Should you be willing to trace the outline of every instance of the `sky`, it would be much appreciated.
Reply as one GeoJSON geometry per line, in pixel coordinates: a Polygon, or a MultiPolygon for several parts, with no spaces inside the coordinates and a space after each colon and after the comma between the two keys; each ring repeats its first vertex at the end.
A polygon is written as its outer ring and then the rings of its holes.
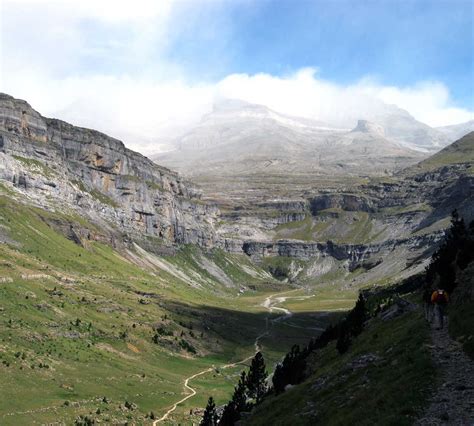
{"type": "Polygon", "coordinates": [[[201,0],[79,0],[0,0],[1,13],[0,42],[0,91],[26,100],[43,115],[61,118],[78,125],[95,128],[120,138],[129,146],[146,153],[159,150],[162,142],[174,137],[196,122],[221,98],[235,98],[266,105],[280,112],[323,120],[335,125],[352,123],[359,114],[375,110],[383,103],[394,104],[410,112],[415,118],[432,126],[455,124],[473,119],[474,103],[474,3],[470,0],[201,0]]]}

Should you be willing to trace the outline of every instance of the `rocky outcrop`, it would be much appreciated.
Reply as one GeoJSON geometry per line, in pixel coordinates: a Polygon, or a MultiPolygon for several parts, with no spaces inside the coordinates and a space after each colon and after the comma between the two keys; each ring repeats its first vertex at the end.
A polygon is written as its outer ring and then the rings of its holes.
{"type": "MultiPolygon", "coordinates": [[[[430,247],[442,238],[443,232],[420,236],[415,236],[410,238],[393,240],[388,240],[379,244],[336,244],[330,241],[322,243],[318,242],[306,242],[294,240],[264,241],[241,241],[241,250],[249,256],[258,259],[270,256],[278,256],[291,257],[304,260],[329,256],[337,260],[349,262],[349,269],[353,270],[358,267],[362,267],[366,269],[376,266],[381,254],[386,254],[393,250],[395,247],[406,246],[414,250],[419,248],[430,247]],[[378,255],[377,260],[367,261],[375,255],[378,255]]],[[[229,240],[227,243],[229,248],[234,247],[238,247],[240,242],[236,240],[229,240]]]]}
{"type": "Polygon", "coordinates": [[[292,200],[276,199],[263,202],[258,202],[254,204],[229,211],[221,213],[221,218],[226,221],[236,224],[243,229],[246,226],[270,230],[279,225],[302,220],[309,214],[309,204],[307,200],[292,200]]]}
{"type": "MultiPolygon", "coordinates": [[[[154,163],[142,155],[126,148],[122,142],[97,131],[77,127],[59,120],[42,117],[25,102],[0,94],[0,179],[21,194],[22,198],[46,208],[75,213],[90,220],[94,229],[66,221],[52,224],[77,244],[86,245],[89,240],[106,242],[114,246],[137,242],[148,251],[158,254],[173,254],[175,244],[196,244],[204,248],[218,247],[232,253],[245,254],[257,260],[267,256],[282,256],[305,260],[325,258],[343,262],[350,271],[359,268],[371,271],[397,247],[422,252],[440,238],[439,228],[419,232],[448,215],[454,206],[472,213],[474,180],[468,164],[452,164],[442,167],[419,170],[411,174],[355,186],[335,189],[322,188],[317,192],[308,191],[297,199],[289,199],[285,196],[252,199],[221,214],[216,207],[202,200],[200,192],[180,175],[154,163]],[[338,223],[325,238],[316,241],[284,240],[272,241],[277,226],[300,221],[301,232],[314,233],[331,214],[338,215],[340,211],[362,213],[377,225],[376,232],[368,233],[362,244],[324,242],[328,239],[346,242],[336,235],[346,224],[338,223]]],[[[361,122],[356,132],[374,132],[370,123],[361,122]]],[[[343,219],[352,223],[364,221],[352,214],[343,219]]]]}
{"type": "MultiPolygon", "coordinates": [[[[455,207],[468,221],[474,218],[474,176],[470,171],[472,164],[472,157],[466,156],[466,163],[445,165],[432,170],[415,170],[418,172],[398,176],[338,190],[322,190],[316,195],[310,197],[307,202],[292,204],[291,200],[285,201],[285,206],[278,206],[278,211],[283,214],[287,205],[302,215],[313,215],[312,221],[293,225],[295,229],[308,231],[324,223],[337,223],[331,228],[334,239],[339,240],[339,244],[319,241],[273,240],[263,232],[246,235],[241,231],[243,220],[242,215],[234,224],[234,229],[230,224],[226,225],[237,238],[225,238],[220,244],[226,250],[236,253],[243,252],[257,260],[270,256],[283,256],[306,260],[325,257],[345,261],[349,270],[360,268],[370,270],[376,267],[382,260],[393,256],[393,249],[407,250],[401,255],[406,258],[408,251],[413,259],[406,264],[417,264],[428,256],[429,248],[435,247],[444,233],[443,229],[450,224],[448,218],[455,207]],[[370,219],[370,225],[374,230],[367,234],[365,244],[351,244],[349,231],[347,243],[341,243],[341,234],[346,226],[361,220],[356,214],[363,213],[370,219]],[[355,215],[347,215],[348,211],[355,215]]],[[[262,226],[262,219],[265,215],[260,213],[258,221],[256,213],[245,218],[245,227],[267,231],[268,226],[262,226]]],[[[265,216],[272,216],[272,203],[259,205],[267,210],[265,216]]],[[[278,224],[272,223],[269,229],[274,229],[278,224]]],[[[331,233],[324,239],[332,239],[331,233]]]]}
{"type": "Polygon", "coordinates": [[[324,194],[313,197],[310,201],[311,214],[315,215],[321,212],[319,211],[334,208],[349,211],[355,211],[374,212],[374,204],[372,200],[361,195],[355,194],[333,193],[335,194],[324,194]]]}
{"type": "Polygon", "coordinates": [[[44,118],[24,101],[15,99],[7,95],[0,95],[0,179],[9,182],[31,199],[43,205],[66,210],[74,210],[101,225],[103,231],[124,233],[136,239],[155,237],[166,243],[191,243],[210,248],[215,244],[214,222],[218,213],[217,208],[200,201],[200,192],[176,173],[157,165],[142,155],[126,148],[122,142],[99,132],[74,126],[60,120],[44,118]]]}
{"type": "Polygon", "coordinates": [[[22,100],[16,99],[8,95],[0,93],[0,128],[5,130],[10,133],[28,138],[37,141],[45,142],[47,138],[47,126],[42,116],[37,112],[32,109],[28,103],[22,100]]]}
{"type": "MultiPolygon", "coordinates": [[[[382,213],[387,209],[399,209],[399,214],[413,215],[414,211],[409,210],[415,206],[424,206],[426,210],[423,215],[432,221],[436,221],[450,214],[456,207],[467,221],[474,218],[474,176],[471,171],[474,161],[472,157],[466,156],[466,163],[444,165],[432,170],[425,171],[414,168],[410,173],[405,172],[385,182],[372,182],[368,184],[353,187],[350,191],[346,189],[342,192],[321,193],[309,199],[311,213],[316,216],[323,210],[336,209],[347,211],[359,211],[373,214],[382,213]],[[426,213],[431,210],[431,215],[426,213]]],[[[423,225],[427,225],[425,220],[423,225]]]]}
{"type": "Polygon", "coordinates": [[[385,133],[384,129],[381,125],[365,120],[358,120],[357,126],[351,131],[354,132],[371,133],[383,136],[385,135],[385,133]]]}

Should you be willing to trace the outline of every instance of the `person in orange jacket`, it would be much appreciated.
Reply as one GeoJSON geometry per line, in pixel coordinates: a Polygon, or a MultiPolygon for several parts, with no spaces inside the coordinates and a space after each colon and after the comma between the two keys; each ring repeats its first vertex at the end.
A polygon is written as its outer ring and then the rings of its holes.
{"type": "Polygon", "coordinates": [[[438,324],[438,330],[443,328],[444,324],[444,318],[446,314],[446,308],[449,301],[449,297],[447,292],[443,289],[439,289],[432,292],[431,298],[431,302],[434,306],[434,310],[435,318],[437,318],[438,324]]]}

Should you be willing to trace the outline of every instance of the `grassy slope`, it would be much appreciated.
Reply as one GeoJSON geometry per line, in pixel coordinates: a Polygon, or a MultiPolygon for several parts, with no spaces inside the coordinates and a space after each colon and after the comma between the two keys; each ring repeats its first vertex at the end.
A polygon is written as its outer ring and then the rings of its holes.
{"type": "Polygon", "coordinates": [[[471,132],[452,144],[448,146],[436,154],[423,161],[418,164],[407,169],[407,172],[411,172],[416,173],[434,170],[443,166],[462,163],[471,164],[470,169],[472,174],[473,169],[472,165],[474,161],[474,132],[471,132]]]}
{"type": "Polygon", "coordinates": [[[286,223],[277,226],[274,231],[274,240],[285,239],[294,239],[306,241],[326,241],[330,240],[336,243],[345,244],[367,244],[382,240],[387,237],[389,231],[382,221],[376,220],[388,216],[395,216],[411,211],[425,211],[429,208],[424,205],[419,205],[404,209],[386,209],[378,214],[371,214],[361,211],[346,211],[337,208],[333,208],[320,211],[316,217],[312,217],[309,213],[304,220],[286,223]]]}
{"type": "MultiPolygon", "coordinates": [[[[203,254],[186,246],[174,258],[162,259],[190,276],[202,285],[202,289],[192,287],[186,282],[160,268],[140,267],[106,245],[89,241],[86,247],[79,246],[53,230],[44,219],[79,221],[64,214],[48,212],[16,203],[4,192],[0,197],[0,236],[10,242],[0,246],[0,388],[9,389],[8,396],[0,398],[0,423],[7,425],[43,423],[54,421],[70,423],[80,414],[116,423],[131,420],[142,422],[146,413],[153,411],[159,414],[181,397],[183,378],[211,365],[217,366],[244,358],[252,353],[254,340],[264,330],[267,313],[259,304],[269,295],[285,289],[283,284],[268,284],[269,278],[245,258],[236,257],[217,251],[207,256],[234,281],[234,287],[228,288],[220,284],[198,261],[203,254]],[[173,336],[160,336],[158,345],[151,341],[155,330],[160,324],[173,336]],[[255,285],[256,290],[236,297],[239,283],[255,285]],[[179,344],[183,339],[197,349],[197,356],[181,348],[179,344]],[[123,407],[126,400],[137,404],[138,408],[129,411],[123,407]],[[102,402],[104,395],[109,402],[102,402]]],[[[239,374],[239,368],[204,377],[198,385],[202,393],[177,411],[173,421],[183,420],[191,407],[204,406],[207,395],[215,392],[220,402],[227,400],[236,380],[229,380],[228,374],[239,374]]],[[[276,326],[262,343],[269,362],[275,362],[293,342],[305,342],[312,332],[285,328],[276,326]]],[[[315,320],[302,314],[299,322],[312,324],[315,320]]],[[[81,226],[92,226],[82,221],[81,226]]]]}
{"type": "Polygon", "coordinates": [[[291,222],[280,225],[275,228],[274,240],[283,239],[294,239],[308,241],[324,241],[331,240],[337,243],[369,243],[374,233],[370,216],[364,212],[348,212],[338,209],[328,209],[328,210],[320,212],[319,217],[314,220],[310,214],[303,221],[291,222]]]}
{"type": "Polygon", "coordinates": [[[315,424],[334,425],[356,424],[360,425],[391,424],[396,425],[411,424],[417,411],[422,405],[427,395],[433,372],[429,352],[425,345],[429,343],[429,332],[420,313],[416,312],[404,315],[394,320],[385,322],[374,320],[368,329],[356,339],[348,353],[340,357],[333,344],[313,355],[309,367],[314,371],[304,383],[296,386],[279,396],[267,399],[243,424],[247,425],[311,425],[315,424]],[[368,354],[378,356],[377,360],[359,368],[354,368],[353,362],[368,354]]]}

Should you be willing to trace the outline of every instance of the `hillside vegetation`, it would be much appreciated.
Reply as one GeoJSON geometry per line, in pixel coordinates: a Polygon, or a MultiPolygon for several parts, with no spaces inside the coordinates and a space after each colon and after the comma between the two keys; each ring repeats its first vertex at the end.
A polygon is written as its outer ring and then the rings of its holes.
{"type": "MultiPolygon", "coordinates": [[[[434,251],[435,256],[428,269],[426,293],[442,282],[454,289],[449,332],[472,354],[472,269],[465,253],[474,252],[469,244],[459,251],[453,241],[469,241],[467,230],[453,232],[440,247],[454,205],[465,216],[473,218],[472,134],[419,166],[397,175],[306,174],[293,162],[291,177],[275,162],[250,175],[218,180],[206,174],[211,192],[204,196],[200,189],[177,174],[126,148],[122,142],[96,131],[43,117],[25,101],[0,93],[0,387],[9,391],[0,401],[0,424],[149,424],[159,419],[171,425],[198,422],[207,401],[210,411],[228,404],[238,379],[250,397],[241,413],[243,423],[301,424],[375,421],[376,416],[389,424],[397,417],[410,422],[425,402],[430,377],[429,336],[418,309],[420,283],[413,276],[425,270],[434,251]],[[266,392],[264,366],[277,384],[274,391],[266,392]],[[253,358],[250,385],[241,375],[253,358]],[[401,397],[395,394],[399,388],[407,388],[401,397]],[[370,413],[359,409],[365,402],[370,413]]],[[[369,123],[361,123],[356,132],[378,129],[369,123]]],[[[304,154],[306,164],[313,168],[314,156],[304,154]]],[[[345,136],[353,141],[354,131],[345,136]]],[[[340,158],[332,165],[339,169],[340,158]]]]}
{"type": "Polygon", "coordinates": [[[474,132],[470,132],[460,139],[441,150],[441,151],[422,161],[416,165],[411,167],[409,170],[416,171],[422,170],[427,171],[434,170],[443,166],[458,164],[464,164],[470,166],[471,174],[473,171],[472,166],[474,155],[474,132]]]}
{"type": "Polygon", "coordinates": [[[355,340],[349,351],[341,356],[336,349],[336,342],[308,357],[308,377],[302,384],[297,385],[280,395],[270,397],[257,407],[250,417],[242,422],[246,425],[266,425],[270,423],[276,425],[310,425],[319,424],[330,425],[353,424],[412,424],[417,412],[422,406],[428,395],[433,373],[429,352],[426,347],[429,343],[429,333],[420,312],[412,312],[390,321],[374,319],[365,332],[355,340]]]}
{"type": "MultiPolygon", "coordinates": [[[[213,378],[200,383],[200,388],[211,388],[225,400],[233,386],[232,374],[238,375],[242,366],[219,374],[218,366],[253,354],[255,339],[265,328],[265,319],[269,314],[260,304],[268,295],[286,289],[243,256],[233,256],[218,250],[206,254],[193,247],[183,247],[173,256],[158,257],[141,249],[117,251],[101,241],[89,241],[85,246],[66,238],[58,229],[69,223],[94,230],[94,226],[80,218],[17,203],[6,188],[0,198],[0,292],[0,387],[9,389],[9,396],[0,400],[0,424],[11,425],[39,422],[63,421],[70,424],[81,415],[98,420],[120,423],[132,420],[142,422],[152,412],[159,413],[181,396],[183,378],[205,367],[217,366],[213,378]],[[239,296],[242,287],[246,292],[239,296]]],[[[278,359],[291,342],[303,342],[313,332],[301,329],[295,333],[278,328],[263,342],[271,358],[278,359]]],[[[203,403],[204,397],[198,396],[175,414],[178,418],[203,403]]],[[[311,324],[315,320],[303,314],[298,320],[303,324],[311,324]]]]}
{"type": "MultiPolygon", "coordinates": [[[[474,376],[474,371],[462,349],[472,357],[473,327],[472,319],[474,315],[472,271],[474,264],[474,221],[468,228],[455,210],[452,216],[452,224],[443,242],[434,253],[425,273],[409,278],[394,286],[370,288],[362,291],[354,308],[330,326],[320,335],[301,348],[295,345],[277,365],[267,386],[266,394],[259,400],[253,400],[249,387],[247,393],[247,407],[244,403],[233,415],[244,425],[274,425],[408,424],[446,420],[462,421],[474,418],[469,402],[472,393],[468,384],[474,376]],[[436,316],[426,315],[424,309],[431,300],[432,291],[440,288],[452,295],[449,310],[449,331],[454,341],[442,330],[436,316]],[[447,403],[440,407],[440,398],[447,403]]],[[[238,401],[236,387],[234,398],[227,404],[220,425],[234,424],[225,418],[226,410],[238,401]]]]}

